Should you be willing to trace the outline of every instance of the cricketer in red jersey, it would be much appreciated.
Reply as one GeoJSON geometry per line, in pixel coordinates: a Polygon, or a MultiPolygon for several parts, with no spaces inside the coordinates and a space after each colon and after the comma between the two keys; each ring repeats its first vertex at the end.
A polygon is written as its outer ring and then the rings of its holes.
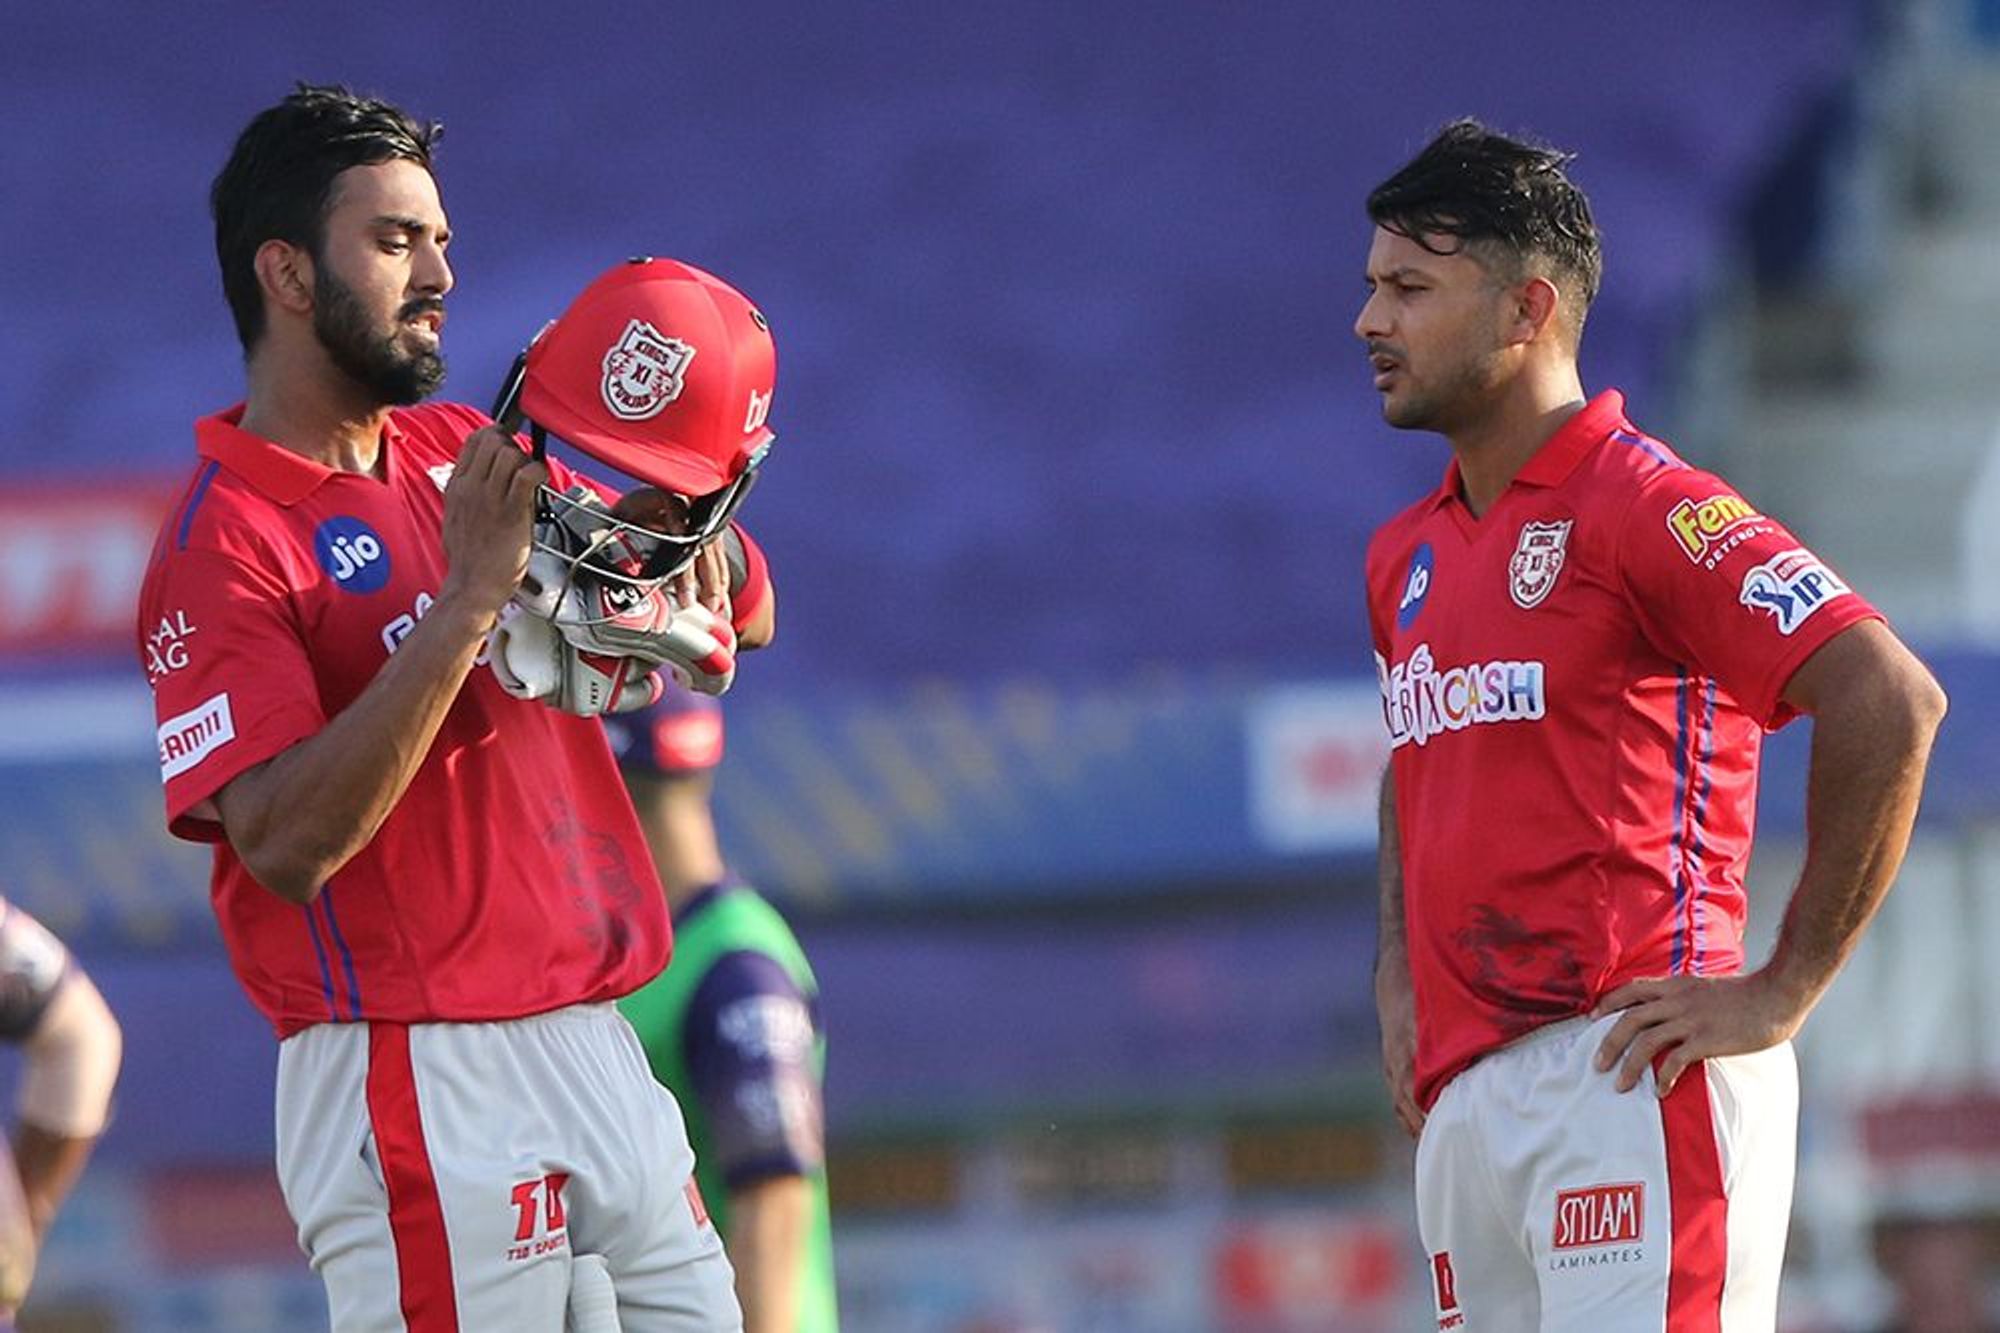
{"type": "MultiPolygon", "coordinates": [[[[652,865],[599,724],[504,693],[480,656],[526,565],[537,485],[571,479],[468,407],[417,405],[439,382],[449,232],[429,163],[436,128],[339,88],[302,88],[250,122],[212,190],[219,259],[249,368],[246,404],[198,423],[196,472],[160,534],[140,605],[140,651],[155,693],[168,818],[175,833],[215,843],[213,899],[236,973],[280,1034],[276,1165],[304,1250],[325,1282],[335,1331],[559,1328],[569,1301],[573,1256],[601,1255],[626,1330],[737,1329],[731,1271],[693,1185],[684,1124],[610,1000],[653,976],[668,958],[669,927],[652,865]]],[[[738,628],[751,647],[770,637],[769,597],[738,628]]],[[[694,594],[714,600],[720,561],[700,560],[694,594]]]]}
{"type": "MultiPolygon", "coordinates": [[[[151,660],[169,824],[178,835],[218,844],[213,900],[227,949],[250,997],[284,1038],[316,1023],[365,1020],[409,1022],[504,1019],[623,995],[656,976],[669,952],[666,914],[652,910],[650,859],[597,722],[508,697],[487,669],[471,669],[409,785],[370,839],[303,905],[259,884],[216,820],[196,812],[236,777],[318,733],[351,705],[430,611],[449,572],[436,536],[459,446],[488,421],[466,406],[438,404],[391,410],[383,425],[379,477],[330,468],[242,429],[240,408],[197,422],[198,465],[184,499],[167,521],[141,597],[141,624],[180,651],[151,660]],[[434,886],[425,894],[397,893],[399,883],[434,886]]],[[[552,462],[552,482],[567,486],[567,470],[552,462]]]]}
{"type": "Polygon", "coordinates": [[[1585,400],[1575,362],[1584,316],[1602,273],[1595,227],[1561,155],[1459,121],[1370,196],[1369,297],[1357,320],[1390,425],[1443,433],[1454,455],[1439,489],[1382,527],[1368,551],[1368,604],[1392,749],[1382,808],[1382,936],[1376,981],[1388,1080],[1399,1117],[1418,1136],[1417,1197],[1441,1329],[1771,1329],[1774,1325],[1795,1154],[1796,1079],[1788,1042],[1853,947],[1901,863],[1944,699],[1927,672],[1838,574],[1727,485],[1632,425],[1615,391],[1585,400]],[[1807,862],[1771,960],[1743,972],[1744,889],[1761,734],[1804,712],[1815,719],[1807,862]]]}

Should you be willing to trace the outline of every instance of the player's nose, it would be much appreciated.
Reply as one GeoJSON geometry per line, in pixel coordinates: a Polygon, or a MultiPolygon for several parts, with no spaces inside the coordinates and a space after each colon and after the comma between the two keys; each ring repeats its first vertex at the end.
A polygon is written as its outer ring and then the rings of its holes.
{"type": "Polygon", "coordinates": [[[1371,291],[1358,312],[1353,325],[1353,331],[1360,340],[1367,342],[1387,336],[1386,322],[1382,317],[1382,304],[1379,291],[1371,291]]]}
{"type": "Polygon", "coordinates": [[[421,294],[441,297],[451,290],[455,282],[455,277],[443,250],[435,246],[426,246],[412,274],[412,286],[421,294]]]}

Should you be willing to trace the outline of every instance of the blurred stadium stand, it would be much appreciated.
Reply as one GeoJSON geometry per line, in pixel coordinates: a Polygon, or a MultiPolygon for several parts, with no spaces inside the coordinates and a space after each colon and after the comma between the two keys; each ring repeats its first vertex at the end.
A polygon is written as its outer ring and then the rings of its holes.
{"type": "MultiPolygon", "coordinates": [[[[795,913],[826,990],[844,1302],[856,1330],[1308,1333],[1426,1327],[1402,1145],[1377,1093],[1370,986],[1374,782],[1383,750],[1360,605],[1359,554],[1373,525],[1434,482],[1445,451],[1383,428],[1350,332],[1367,232],[1360,197],[1444,119],[1467,112],[1574,147],[1607,236],[1608,278],[1585,352],[1588,381],[1627,387],[1640,420],[1731,471],[1931,643],[1954,705],[1910,882],[1813,1029],[1846,1050],[1805,1050],[1813,1093],[1792,1330],[1863,1328],[1888,1302],[1863,1248],[1883,1202],[1923,1198],[1920,1166],[1871,1159],[1867,1127],[1938,1087],[1975,1099],[2000,1084],[2000,993],[1963,940],[1994,942],[2000,659],[1979,637],[1976,496],[2000,487],[1988,311],[2000,186],[1985,138],[2000,62],[1980,41],[1997,6],[1758,0],[1698,18],[1680,7],[1545,3],[1530,22],[1469,0],[1363,7],[954,6],[898,14],[768,1],[666,15],[349,7],[307,13],[80,4],[10,15],[0,66],[6,178],[46,187],[0,192],[6,490],[0,511],[0,875],[84,955],[128,1026],[121,1118],[52,1248],[33,1329],[264,1330],[323,1326],[269,1175],[272,1043],[229,979],[206,908],[204,854],[165,837],[129,616],[162,498],[188,458],[188,421],[239,393],[239,360],[213,272],[204,189],[241,122],[298,78],[348,80],[450,122],[439,170],[456,232],[449,394],[482,404],[515,348],[589,277],[625,253],[667,252],[716,269],[764,304],[781,342],[777,451],[749,512],[782,581],[784,634],[744,670],[719,797],[725,841],[745,872],[795,913]],[[1888,992],[1912,1023],[1870,1036],[1869,999],[1888,992]]],[[[1756,901],[1782,900],[1799,820],[1804,734],[1774,739],[1756,901]]],[[[2000,1169],[2000,1144],[1939,1132],[1973,1167],[2000,1169]]]]}

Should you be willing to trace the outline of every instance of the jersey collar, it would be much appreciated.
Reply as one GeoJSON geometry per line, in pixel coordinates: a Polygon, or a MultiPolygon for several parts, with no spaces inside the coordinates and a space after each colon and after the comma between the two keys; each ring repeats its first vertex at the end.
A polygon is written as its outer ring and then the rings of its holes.
{"type": "MultiPolygon", "coordinates": [[[[1606,389],[1587,402],[1543,444],[1514,477],[1509,486],[1521,485],[1548,488],[1562,484],[1588,454],[1625,423],[1625,400],[1620,390],[1606,389]]],[[[1448,463],[1441,485],[1433,500],[1433,508],[1460,498],[1462,492],[1458,463],[1455,456],[1448,463]]]]}
{"type": "MultiPolygon", "coordinates": [[[[196,420],[197,454],[217,461],[278,504],[289,507],[302,501],[328,479],[342,474],[240,427],[246,404],[239,403],[222,412],[196,420]]],[[[386,420],[383,435],[384,479],[393,481],[396,451],[393,447],[400,435],[393,414],[386,420]]]]}

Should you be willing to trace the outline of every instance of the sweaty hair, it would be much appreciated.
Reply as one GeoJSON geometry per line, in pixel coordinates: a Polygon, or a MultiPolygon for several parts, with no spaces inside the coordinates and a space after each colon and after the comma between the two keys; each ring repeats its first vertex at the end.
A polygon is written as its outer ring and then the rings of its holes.
{"type": "Polygon", "coordinates": [[[265,241],[276,239],[303,247],[318,260],[323,243],[325,219],[337,177],[348,168],[405,159],[428,170],[442,127],[435,122],[419,121],[387,102],[360,96],[341,86],[299,84],[288,97],[257,115],[239,135],[229,159],[211,185],[210,204],[223,286],[239,338],[247,356],[265,331],[265,310],[253,259],[265,241]]]}
{"type": "Polygon", "coordinates": [[[1446,125],[1416,157],[1371,192],[1365,204],[1372,222],[1437,254],[1465,251],[1506,283],[1517,282],[1531,274],[1550,278],[1574,306],[1574,333],[1580,333],[1585,312],[1597,294],[1603,272],[1600,241],[1587,198],[1564,172],[1575,155],[1503,135],[1468,117],[1446,125]],[[1456,244],[1440,247],[1437,237],[1454,237],[1456,244]]]}

